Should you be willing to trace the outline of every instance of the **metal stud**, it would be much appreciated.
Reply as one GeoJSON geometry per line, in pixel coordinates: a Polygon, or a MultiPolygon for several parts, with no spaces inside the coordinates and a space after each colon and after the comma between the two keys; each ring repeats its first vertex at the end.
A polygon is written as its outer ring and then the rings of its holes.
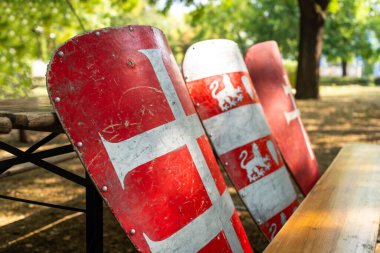
{"type": "Polygon", "coordinates": [[[135,229],[131,229],[130,232],[131,235],[133,235],[137,232],[136,231],[135,229]]]}
{"type": "Polygon", "coordinates": [[[81,142],[77,142],[77,147],[82,147],[83,145],[83,143],[81,142]]]}
{"type": "Polygon", "coordinates": [[[97,32],[95,32],[96,37],[97,36],[100,36],[100,34],[98,30],[97,32]]]}
{"type": "Polygon", "coordinates": [[[102,189],[103,192],[105,192],[109,189],[108,188],[107,186],[103,186],[102,189]]]}
{"type": "Polygon", "coordinates": [[[228,162],[225,162],[225,165],[228,166],[228,162]]]}
{"type": "Polygon", "coordinates": [[[196,103],[196,106],[199,107],[201,105],[198,103],[196,103]]]}
{"type": "Polygon", "coordinates": [[[131,26],[129,26],[129,30],[132,31],[133,31],[133,27],[131,26]]]}
{"type": "Polygon", "coordinates": [[[64,55],[65,54],[61,51],[59,51],[58,54],[58,56],[63,57],[64,55]]]}
{"type": "Polygon", "coordinates": [[[61,101],[60,97],[56,97],[55,96],[54,101],[58,103],[59,102],[61,101]]]}

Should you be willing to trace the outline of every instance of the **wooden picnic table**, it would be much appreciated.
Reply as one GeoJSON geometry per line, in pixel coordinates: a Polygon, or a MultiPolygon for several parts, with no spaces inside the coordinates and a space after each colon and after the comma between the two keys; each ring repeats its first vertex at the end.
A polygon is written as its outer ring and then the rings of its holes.
{"type": "Polygon", "coordinates": [[[4,100],[0,101],[0,133],[9,133],[13,129],[19,129],[41,131],[62,133],[64,132],[58,119],[55,113],[54,113],[48,97],[35,97],[31,98],[27,98],[8,100],[4,100]]]}
{"type": "Polygon", "coordinates": [[[0,150],[2,149],[13,154],[16,158],[9,158],[4,160],[0,160],[0,175],[5,173],[16,164],[29,162],[45,169],[71,181],[79,184],[85,187],[86,191],[86,209],[77,208],[65,206],[2,195],[0,193],[0,198],[5,199],[56,208],[86,213],[86,252],[91,253],[103,253],[103,218],[102,199],[86,172],[85,178],[79,176],[69,171],[63,169],[54,164],[42,159],[48,157],[54,157],[73,152],[73,148],[69,145],[54,148],[38,152],[38,149],[57,136],[64,132],[59,120],[51,105],[48,97],[34,97],[32,98],[26,98],[6,100],[0,101],[0,134],[7,134],[13,129],[30,130],[48,132],[51,133],[39,141],[31,145],[26,151],[22,151],[15,147],[0,140],[0,150]]]}

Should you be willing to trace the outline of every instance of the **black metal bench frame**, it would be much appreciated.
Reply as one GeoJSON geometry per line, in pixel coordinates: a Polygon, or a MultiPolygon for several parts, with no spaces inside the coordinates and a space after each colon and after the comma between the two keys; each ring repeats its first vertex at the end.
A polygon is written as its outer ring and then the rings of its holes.
{"type": "Polygon", "coordinates": [[[0,194],[0,198],[2,199],[21,202],[43,206],[52,208],[56,208],[76,212],[81,212],[86,214],[86,253],[103,253],[103,201],[88,175],[84,178],[64,169],[43,160],[42,159],[69,153],[74,152],[72,145],[66,145],[42,151],[36,151],[41,147],[59,135],[61,133],[55,133],[53,132],[28,148],[25,152],[4,142],[0,141],[0,150],[3,150],[15,156],[14,158],[10,158],[0,161],[0,175],[4,173],[15,165],[29,162],[68,180],[86,188],[86,207],[85,209],[48,203],[25,199],[8,196],[0,194]]]}

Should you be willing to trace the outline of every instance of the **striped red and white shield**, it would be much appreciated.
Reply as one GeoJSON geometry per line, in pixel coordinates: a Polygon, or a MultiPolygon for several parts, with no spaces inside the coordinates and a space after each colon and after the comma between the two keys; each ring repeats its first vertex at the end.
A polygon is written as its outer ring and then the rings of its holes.
{"type": "Polygon", "coordinates": [[[142,252],[252,252],[245,233],[216,162],[209,144],[185,86],[184,82],[163,33],[158,29],[147,26],[130,26],[128,27],[103,29],[75,37],[61,46],[51,61],[47,76],[49,93],[51,100],[64,127],[78,154],[92,179],[124,230],[138,250],[142,252]]]}
{"type": "Polygon", "coordinates": [[[298,205],[295,191],[275,142],[272,136],[264,115],[257,95],[253,87],[246,67],[239,49],[236,43],[228,40],[209,40],[194,44],[188,50],[183,61],[183,71],[188,89],[207,133],[216,152],[238,192],[249,211],[268,239],[272,239],[292,213],[298,205]]]}
{"type": "Polygon", "coordinates": [[[246,54],[245,59],[249,72],[259,97],[274,137],[277,142],[284,159],[297,184],[305,195],[308,193],[319,179],[319,172],[318,165],[313,152],[308,135],[304,128],[299,111],[296,105],[287,74],[282,64],[282,60],[279,49],[275,40],[257,44],[251,47],[246,54]]]}

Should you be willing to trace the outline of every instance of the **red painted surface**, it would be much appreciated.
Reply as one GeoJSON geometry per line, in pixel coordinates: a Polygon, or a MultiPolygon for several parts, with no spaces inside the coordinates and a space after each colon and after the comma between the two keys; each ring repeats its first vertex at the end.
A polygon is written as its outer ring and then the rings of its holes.
{"type": "MultiPolygon", "coordinates": [[[[267,238],[272,239],[282,226],[279,216],[286,214],[286,220],[293,213],[289,206],[299,206],[294,190],[290,180],[286,183],[269,182],[265,183],[259,182],[269,175],[285,168],[281,155],[266,123],[262,110],[256,109],[256,115],[250,115],[253,119],[248,122],[244,122],[245,118],[239,112],[232,118],[228,116],[231,111],[244,110],[248,107],[260,108],[259,98],[253,86],[248,71],[238,71],[209,76],[199,79],[191,80],[186,82],[189,92],[197,111],[209,135],[212,143],[219,158],[226,170],[227,174],[238,191],[251,214],[260,227],[267,238]],[[293,198],[284,200],[279,196],[270,199],[265,196],[274,196],[266,193],[277,187],[289,192],[294,193],[293,198]],[[244,138],[236,138],[236,131],[222,139],[218,135],[219,129],[229,127],[244,130],[240,133],[244,138]],[[273,214],[268,220],[263,220],[265,209],[270,209],[273,214]],[[283,209],[272,211],[270,202],[279,204],[283,209]],[[211,127],[208,122],[219,117],[218,125],[211,127]],[[247,139],[253,136],[244,131],[256,132],[254,141],[247,139]],[[256,121],[266,125],[256,128],[252,124],[256,121]],[[256,203],[263,203],[263,206],[250,204],[255,202],[255,196],[261,199],[256,203]],[[236,147],[223,149],[228,151],[223,151],[217,146],[232,146],[236,147]],[[275,226],[276,230],[268,230],[269,226],[275,226]],[[223,145],[214,143],[217,137],[219,143],[224,143],[223,145]],[[258,152],[253,151],[253,146],[258,147],[258,152]],[[268,141],[272,144],[270,152],[268,146],[268,141]],[[258,188],[250,188],[255,183],[258,188]],[[260,170],[263,174],[258,174],[256,170],[260,170]],[[249,125],[241,128],[241,124],[249,125]]],[[[196,73],[195,69],[186,69],[186,61],[195,62],[200,59],[193,53],[199,49],[203,44],[195,44],[195,48],[191,46],[191,56],[185,56],[183,73],[196,73]]],[[[239,60],[238,55],[230,61],[239,60]]],[[[219,62],[219,58],[215,57],[214,62],[219,62]]],[[[220,43],[216,39],[215,44],[220,43]]],[[[242,62],[244,58],[240,57],[242,62]]]]}
{"type": "MultiPolygon", "coordinates": [[[[223,81],[223,75],[219,75],[217,76],[213,76],[198,80],[195,80],[187,83],[188,88],[199,115],[201,119],[206,119],[219,114],[224,111],[218,106],[218,100],[212,97],[212,90],[209,85],[215,81],[219,83],[219,86],[216,90],[216,94],[225,89],[225,84],[223,81]]],[[[249,95],[243,85],[239,85],[243,77],[246,77],[249,82],[250,80],[249,74],[246,72],[235,72],[231,73],[226,74],[232,82],[235,88],[239,88],[242,99],[241,101],[237,102],[237,104],[229,109],[238,107],[258,102],[258,97],[254,89],[252,89],[252,99],[249,95]]],[[[251,82],[249,85],[252,86],[251,82]]]]}
{"type": "MultiPolygon", "coordinates": [[[[249,185],[250,184],[259,180],[263,177],[279,169],[284,166],[283,160],[281,158],[276,162],[274,158],[268,149],[266,145],[267,141],[271,141],[275,144],[273,137],[269,135],[252,142],[248,143],[229,152],[219,156],[223,164],[229,164],[225,166],[229,176],[234,183],[235,187],[239,190],[249,185]],[[267,162],[272,166],[268,169],[263,176],[257,176],[259,177],[252,182],[251,183],[247,175],[247,171],[241,168],[241,163],[245,163],[253,159],[254,155],[252,151],[252,145],[255,144],[258,146],[262,156],[268,158],[267,162]],[[248,154],[246,160],[247,161],[242,161],[241,156],[243,150],[246,150],[248,154]]],[[[279,150],[276,147],[277,157],[281,157],[279,150]]]]}
{"type": "Polygon", "coordinates": [[[276,42],[271,41],[257,44],[251,47],[246,54],[245,59],[250,75],[264,109],[265,115],[269,123],[272,132],[277,142],[284,159],[295,180],[305,195],[310,191],[319,178],[319,171],[316,159],[310,145],[310,141],[300,118],[295,118],[288,123],[285,116],[285,113],[293,112],[297,109],[294,105],[292,99],[294,99],[292,94],[287,94],[284,88],[290,88],[286,72],[282,64],[282,59],[276,42]]]}
{"type": "MultiPolygon", "coordinates": [[[[62,124],[89,174],[120,224],[137,249],[142,252],[152,252],[147,240],[155,242],[166,242],[174,235],[179,233],[210,210],[213,204],[211,195],[219,197],[226,191],[226,186],[204,133],[195,138],[191,148],[185,144],[142,163],[128,171],[121,180],[116,164],[122,164],[121,171],[128,167],[128,163],[115,159],[113,151],[105,145],[113,148],[124,143],[135,145],[137,149],[146,142],[153,144],[148,149],[132,155],[127,153],[124,158],[134,162],[145,157],[146,153],[155,154],[162,143],[155,143],[156,139],[148,138],[137,144],[129,141],[188,118],[196,113],[164,35],[158,29],[146,26],[132,26],[112,29],[105,29],[75,37],[60,47],[50,63],[47,77],[49,94],[62,124]],[[174,95],[178,100],[170,101],[162,83],[174,87],[174,95]],[[159,57],[150,60],[143,51],[150,49],[159,52],[159,57]],[[206,166],[200,168],[196,163],[192,152],[197,153],[206,166]],[[157,73],[157,64],[153,60],[163,61],[164,68],[157,73]],[[210,175],[209,184],[204,180],[210,175]],[[103,186],[107,187],[106,191],[101,190],[103,186]],[[164,81],[166,74],[170,79],[164,81]],[[132,228],[136,233],[131,233],[132,228]]],[[[193,246],[204,252],[231,252],[231,242],[222,228],[207,244],[193,246]]],[[[234,209],[231,217],[226,220],[226,226],[231,226],[244,252],[252,252],[239,219],[233,215],[234,209]]],[[[191,243],[198,234],[190,234],[179,242],[182,248],[191,243]]],[[[158,248],[157,252],[182,252],[181,248],[169,249],[158,248]]],[[[214,224],[221,221],[216,217],[207,221],[214,224]]],[[[171,136],[163,137],[163,142],[177,135],[172,131],[171,136]]],[[[124,152],[128,146],[116,152],[124,152]]]]}
{"type": "Polygon", "coordinates": [[[260,229],[264,232],[271,241],[280,230],[284,224],[286,222],[299,206],[299,202],[296,200],[293,202],[286,208],[281,212],[277,214],[270,219],[265,223],[261,225],[260,224],[260,229]]]}

